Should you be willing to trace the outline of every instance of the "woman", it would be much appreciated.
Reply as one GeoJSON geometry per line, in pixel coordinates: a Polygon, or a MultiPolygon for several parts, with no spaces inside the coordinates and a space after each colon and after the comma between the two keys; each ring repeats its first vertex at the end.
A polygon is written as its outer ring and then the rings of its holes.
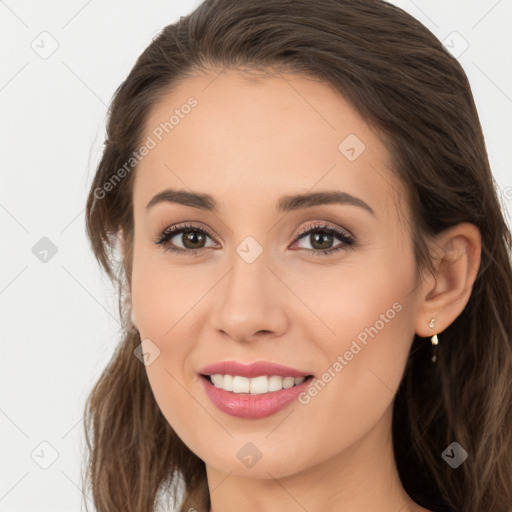
{"type": "Polygon", "coordinates": [[[180,511],[287,510],[511,512],[512,508],[512,301],[511,238],[497,199],[478,116],[465,72],[431,32],[404,11],[379,0],[210,0],[162,31],[147,47],[113,98],[104,150],[87,202],[87,230],[97,259],[119,286],[121,310],[126,328],[117,351],[87,400],[85,424],[90,455],[87,478],[98,511],[169,509],[169,491],[180,511]]]}

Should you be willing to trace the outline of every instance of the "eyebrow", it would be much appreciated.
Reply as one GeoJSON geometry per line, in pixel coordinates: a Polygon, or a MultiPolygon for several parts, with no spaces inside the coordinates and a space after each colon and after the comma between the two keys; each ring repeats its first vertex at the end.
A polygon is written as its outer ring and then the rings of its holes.
{"type": "MultiPolygon", "coordinates": [[[[334,204],[350,205],[360,207],[375,216],[374,210],[363,200],[348,193],[339,191],[323,191],[319,192],[283,196],[278,200],[277,207],[277,212],[289,212],[297,210],[321,205],[334,204]]],[[[166,189],[153,197],[146,206],[146,211],[158,203],[167,202],[179,204],[213,212],[218,211],[218,205],[214,198],[209,194],[193,192],[189,192],[184,190],[166,189]]]]}

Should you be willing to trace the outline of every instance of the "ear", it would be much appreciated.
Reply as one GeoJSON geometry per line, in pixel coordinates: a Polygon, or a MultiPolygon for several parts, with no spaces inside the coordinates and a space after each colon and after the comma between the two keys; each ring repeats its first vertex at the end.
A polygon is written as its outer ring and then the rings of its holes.
{"type": "Polygon", "coordinates": [[[433,239],[430,248],[432,253],[435,270],[434,275],[430,273],[424,276],[422,283],[418,306],[418,311],[415,328],[417,334],[422,337],[427,337],[441,332],[447,328],[462,312],[469,300],[481,261],[481,233],[475,225],[468,223],[461,223],[442,232],[433,239]],[[435,328],[433,331],[428,324],[435,318],[435,328]]]}

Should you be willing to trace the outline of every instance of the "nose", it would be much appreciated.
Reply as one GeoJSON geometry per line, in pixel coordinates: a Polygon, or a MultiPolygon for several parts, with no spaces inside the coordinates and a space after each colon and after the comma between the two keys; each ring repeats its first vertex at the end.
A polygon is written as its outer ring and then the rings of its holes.
{"type": "Polygon", "coordinates": [[[240,342],[245,342],[258,339],[262,337],[274,338],[282,335],[288,327],[288,310],[287,301],[291,300],[291,293],[282,282],[268,266],[264,253],[250,264],[236,254],[233,258],[233,264],[222,284],[219,284],[215,298],[215,309],[211,319],[213,327],[220,333],[240,342]]]}

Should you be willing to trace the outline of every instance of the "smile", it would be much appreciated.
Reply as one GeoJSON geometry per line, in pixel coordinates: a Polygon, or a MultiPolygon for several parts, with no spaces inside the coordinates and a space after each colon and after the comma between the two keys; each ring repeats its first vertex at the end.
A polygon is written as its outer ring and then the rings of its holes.
{"type": "Polygon", "coordinates": [[[299,395],[304,392],[313,380],[314,376],[300,377],[261,376],[250,378],[229,375],[215,374],[211,376],[202,374],[200,380],[207,396],[216,407],[225,414],[239,418],[248,419],[258,419],[270,416],[286,408],[298,399],[299,395]],[[225,387],[232,387],[232,390],[226,390],[225,387]]]}
{"type": "Polygon", "coordinates": [[[242,376],[226,374],[215,374],[205,377],[209,378],[211,383],[217,388],[232,392],[236,394],[265,394],[291,388],[300,384],[306,380],[306,377],[292,377],[290,376],[284,377],[276,375],[270,376],[261,376],[250,378],[242,376]]]}

